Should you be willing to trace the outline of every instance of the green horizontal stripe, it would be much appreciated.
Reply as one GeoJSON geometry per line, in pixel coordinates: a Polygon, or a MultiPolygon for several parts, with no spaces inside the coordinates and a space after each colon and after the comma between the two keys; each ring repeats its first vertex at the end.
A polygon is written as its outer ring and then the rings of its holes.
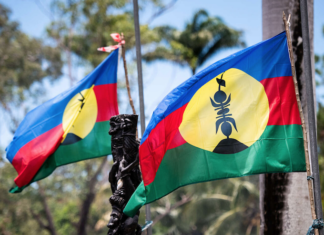
{"type": "MultiPolygon", "coordinates": [[[[50,156],[47,159],[42,166],[33,179],[30,183],[38,181],[45,178],[51,174],[57,167],[68,164],[80,161],[99,157],[106,156],[111,153],[111,137],[108,133],[110,128],[110,121],[105,121],[103,122],[97,122],[91,132],[83,139],[73,144],[67,145],[60,145],[58,149],[50,156]]],[[[19,187],[15,187],[10,190],[11,193],[18,193],[28,186],[28,185],[20,188],[19,187]]]]}
{"type": "Polygon", "coordinates": [[[262,136],[254,144],[244,151],[234,154],[219,154],[211,152],[198,148],[187,143],[176,148],[167,151],[159,167],[154,181],[149,185],[145,187],[146,195],[146,203],[150,203],[164,196],[178,188],[185,185],[219,179],[230,178],[263,173],[288,172],[306,172],[302,130],[301,125],[288,125],[286,126],[267,126],[262,136]]]}

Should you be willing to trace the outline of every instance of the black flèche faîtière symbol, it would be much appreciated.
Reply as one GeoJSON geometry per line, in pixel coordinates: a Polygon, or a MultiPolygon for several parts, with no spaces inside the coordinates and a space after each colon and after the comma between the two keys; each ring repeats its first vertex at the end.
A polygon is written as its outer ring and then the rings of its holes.
{"type": "Polygon", "coordinates": [[[231,114],[229,114],[230,110],[229,108],[231,100],[231,93],[227,98],[227,94],[221,90],[221,87],[226,87],[226,83],[223,78],[224,74],[223,72],[220,79],[216,77],[216,80],[219,85],[218,90],[214,95],[214,100],[210,97],[211,104],[215,109],[213,110],[217,111],[216,131],[216,135],[220,126],[222,132],[227,138],[220,141],[213,151],[214,153],[229,154],[236,153],[242,151],[248,147],[242,143],[235,139],[229,138],[232,133],[232,124],[235,129],[238,132],[235,120],[234,119],[231,114]]]}
{"type": "Polygon", "coordinates": [[[77,99],[81,102],[82,102],[80,109],[80,112],[83,107],[85,103],[84,100],[85,102],[85,97],[83,96],[81,92],[78,93],[82,96],[82,99],[77,99]]]}
{"type": "Polygon", "coordinates": [[[230,106],[231,97],[231,93],[227,99],[227,96],[225,92],[221,90],[221,86],[227,87],[226,86],[225,80],[223,80],[223,72],[220,79],[216,78],[217,82],[219,85],[218,91],[216,92],[214,96],[214,101],[211,97],[210,99],[213,106],[217,112],[218,117],[215,118],[219,120],[217,120],[216,123],[216,133],[217,133],[220,126],[223,133],[228,139],[232,132],[232,128],[231,124],[233,125],[236,131],[237,131],[236,123],[235,122],[234,118],[230,117],[233,114],[227,114],[231,111],[228,107],[230,106]]]}

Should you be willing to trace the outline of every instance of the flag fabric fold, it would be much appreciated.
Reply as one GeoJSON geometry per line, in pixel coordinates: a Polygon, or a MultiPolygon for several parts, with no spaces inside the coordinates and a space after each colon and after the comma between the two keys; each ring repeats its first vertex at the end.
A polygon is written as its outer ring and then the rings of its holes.
{"type": "Polygon", "coordinates": [[[140,164],[143,177],[143,181],[131,198],[124,210],[127,215],[132,216],[143,205],[152,202],[185,185],[213,180],[265,173],[284,172],[302,172],[306,171],[302,128],[293,81],[286,36],[284,32],[272,38],[243,50],[215,63],[192,77],[176,88],[163,99],[154,112],[141,141],[139,152],[140,164]]]}
{"type": "Polygon", "coordinates": [[[7,148],[7,159],[12,163],[18,174],[15,180],[16,186],[9,191],[13,193],[20,192],[31,183],[43,179],[52,173],[56,167],[83,160],[92,158],[105,156],[111,153],[111,144],[110,137],[108,133],[110,126],[109,121],[111,116],[118,115],[117,90],[117,77],[118,49],[109,56],[96,68],[82,80],[78,82],[75,86],[52,99],[44,103],[28,113],[17,129],[13,139],[7,148]]]}

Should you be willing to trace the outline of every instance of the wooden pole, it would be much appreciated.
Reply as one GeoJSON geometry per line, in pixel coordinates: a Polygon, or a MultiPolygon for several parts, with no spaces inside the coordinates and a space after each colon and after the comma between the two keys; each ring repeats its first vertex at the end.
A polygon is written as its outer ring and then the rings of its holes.
{"type": "MultiPolygon", "coordinates": [[[[122,51],[122,55],[124,67],[125,74],[126,84],[129,100],[129,102],[131,106],[133,113],[134,114],[136,115],[136,111],[134,105],[133,100],[131,96],[130,86],[129,83],[127,67],[125,53],[126,52],[125,49],[125,44],[122,44],[121,47],[122,51]]],[[[124,40],[124,35],[125,34],[121,33],[121,40],[124,40]]]]}
{"type": "MultiPolygon", "coordinates": [[[[288,48],[293,78],[296,97],[298,105],[299,112],[301,120],[303,132],[304,145],[305,155],[306,167],[307,175],[307,179],[312,176],[310,166],[308,145],[307,132],[301,103],[299,94],[297,76],[296,77],[295,61],[294,61],[292,45],[290,32],[289,27],[289,22],[287,22],[286,16],[284,12],[283,13],[283,19],[286,33],[287,39],[288,48]]],[[[316,218],[315,206],[312,180],[307,180],[308,182],[309,195],[311,208],[312,219],[315,220],[316,218]]],[[[315,235],[319,235],[319,233],[317,229],[315,229],[315,235]]],[[[289,14],[288,20],[290,19],[290,15],[289,14]]]]}
{"type": "MultiPolygon", "coordinates": [[[[140,32],[139,21],[139,17],[138,0],[133,0],[134,25],[135,27],[136,48],[137,67],[138,75],[139,96],[140,104],[140,113],[141,131],[141,135],[143,136],[145,129],[145,119],[144,100],[143,89],[142,68],[141,47],[140,32]]],[[[146,221],[149,222],[151,221],[151,215],[150,206],[148,203],[145,207],[146,217],[146,221]]],[[[152,235],[152,226],[149,226],[147,230],[147,235],[152,235]]]]}

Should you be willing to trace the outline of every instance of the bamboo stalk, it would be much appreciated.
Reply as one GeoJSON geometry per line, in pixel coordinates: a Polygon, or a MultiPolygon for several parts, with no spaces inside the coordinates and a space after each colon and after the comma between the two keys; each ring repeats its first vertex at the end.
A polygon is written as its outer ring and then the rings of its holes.
{"type": "MultiPolygon", "coordinates": [[[[129,102],[131,106],[133,113],[134,114],[136,114],[136,112],[131,94],[129,82],[128,75],[127,67],[125,53],[125,44],[122,44],[122,55],[124,67],[125,74],[126,84],[129,100],[129,102]]],[[[121,33],[121,40],[124,40],[124,35],[125,34],[121,33]]]]}
{"type": "MultiPolygon", "coordinates": [[[[298,105],[299,112],[302,124],[304,142],[305,156],[306,164],[307,176],[311,176],[310,164],[309,155],[308,145],[307,132],[301,103],[299,94],[297,78],[296,76],[295,63],[293,59],[293,55],[291,38],[290,33],[288,22],[287,22],[285,13],[283,11],[283,18],[287,39],[287,41],[289,54],[291,65],[292,72],[292,76],[294,81],[294,85],[296,97],[298,105]]],[[[313,184],[312,180],[306,180],[308,181],[308,185],[310,201],[312,218],[314,220],[316,219],[315,206],[313,188],[313,184]]],[[[319,233],[317,229],[315,229],[315,234],[318,235],[319,233]]],[[[289,18],[290,20],[290,16],[289,14],[289,18]]]]}

